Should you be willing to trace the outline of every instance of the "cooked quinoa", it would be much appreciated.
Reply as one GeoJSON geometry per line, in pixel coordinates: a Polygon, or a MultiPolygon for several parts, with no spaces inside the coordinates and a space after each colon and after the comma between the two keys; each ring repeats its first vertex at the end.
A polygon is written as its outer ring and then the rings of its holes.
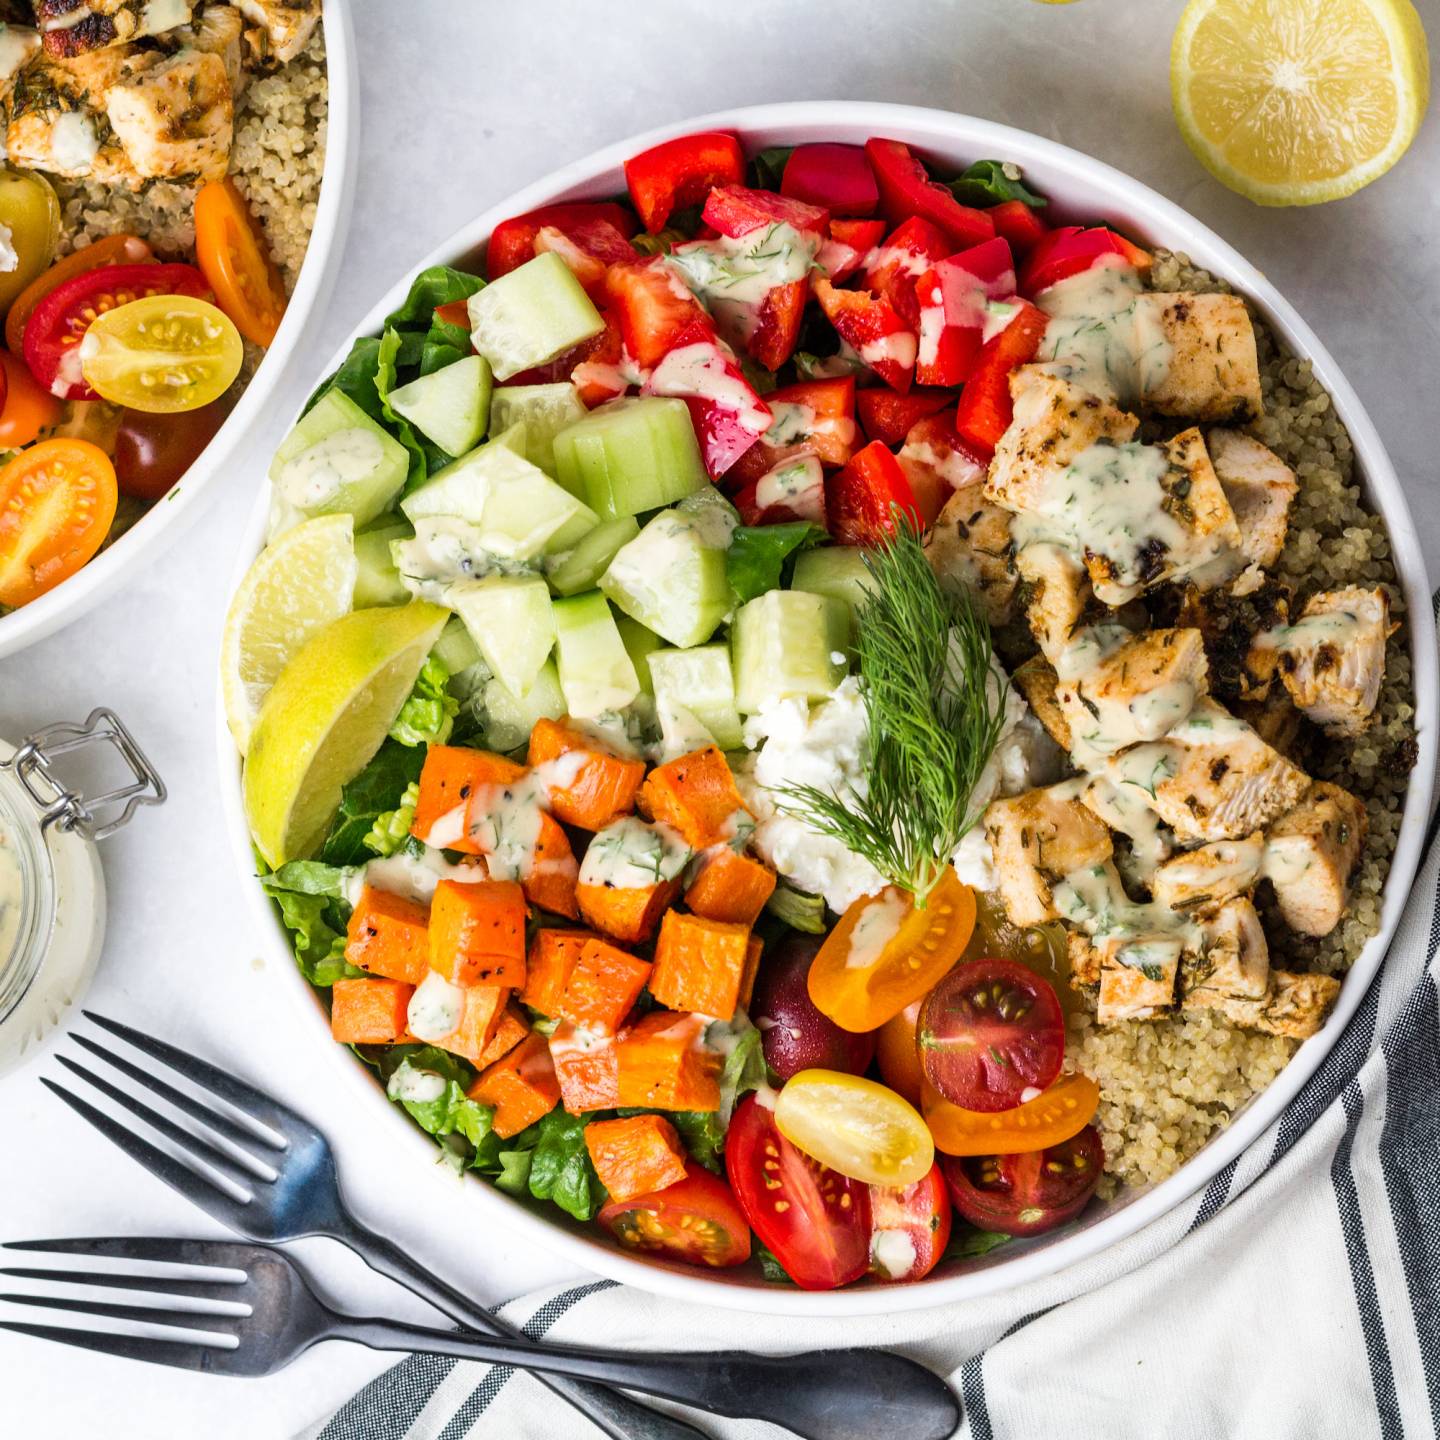
{"type": "MultiPolygon", "coordinates": [[[[1348,970],[1380,923],[1382,887],[1395,849],[1410,769],[1415,755],[1413,694],[1405,600],[1397,578],[1384,523],[1361,497],[1350,437],[1307,362],[1284,352],[1252,305],[1266,413],[1252,431],[1294,469],[1301,486],[1291,509],[1289,533],[1277,569],[1296,589],[1297,606],[1313,592],[1352,584],[1385,586],[1398,629],[1388,642],[1385,678],[1373,724],[1354,742],[1330,739],[1306,727],[1294,757],[1314,777],[1336,782],[1365,800],[1370,828],[1344,922],[1321,940],[1297,935],[1281,924],[1262,892],[1256,897],[1273,956],[1288,969],[1340,974],[1348,970]]],[[[1113,1193],[1117,1182],[1147,1185],[1167,1178],[1276,1078],[1299,1042],[1234,1027],[1212,1010],[1105,1028],[1083,1010],[1071,1016],[1067,1068],[1087,1072],[1100,1086],[1099,1126],[1108,1158],[1102,1193],[1113,1193]]],[[[1180,254],[1157,252],[1149,283],[1154,290],[1208,292],[1231,289],[1180,254]]]]}

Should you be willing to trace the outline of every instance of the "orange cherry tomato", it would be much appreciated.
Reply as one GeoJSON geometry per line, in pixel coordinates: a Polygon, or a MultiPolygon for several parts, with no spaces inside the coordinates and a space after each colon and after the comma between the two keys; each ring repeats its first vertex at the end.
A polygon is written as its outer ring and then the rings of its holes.
{"type": "Polygon", "coordinates": [[[927,993],[959,959],[975,926],[976,906],[973,891],[959,881],[952,867],[946,867],[922,910],[908,893],[893,887],[853,903],[820,949],[808,975],[808,991],[816,1007],[842,1028],[859,1033],[875,1030],[927,993]]]}
{"type": "Polygon", "coordinates": [[[8,349],[17,356],[22,353],[26,322],[41,300],[60,285],[86,271],[112,265],[129,265],[154,262],[153,252],[146,242],[132,235],[118,234],[100,239],[68,255],[49,267],[19,294],[9,308],[5,324],[5,339],[8,349]]]}
{"type": "Polygon", "coordinates": [[[1036,1098],[1006,1111],[984,1112],[963,1109],[944,1099],[927,1081],[923,1088],[921,1109],[938,1149],[947,1154],[961,1156],[1027,1153],[1057,1145],[1079,1133],[1091,1121],[1099,1105],[1100,1091],[1093,1079],[1079,1072],[1060,1077],[1036,1098]]]}
{"type": "Polygon", "coordinates": [[[22,359],[7,351],[0,351],[0,366],[4,375],[4,404],[0,411],[0,450],[18,449],[33,442],[41,431],[57,423],[61,410],[60,402],[37,383],[22,359]]]}
{"type": "Polygon", "coordinates": [[[87,441],[53,437],[24,450],[0,469],[0,604],[15,607],[28,603],[70,577],[95,555],[108,533],[115,514],[118,493],[114,468],[103,450],[87,441]]]}
{"type": "Polygon", "coordinates": [[[197,263],[215,293],[218,305],[246,339],[266,348],[272,343],[286,308],[286,294],[280,273],[271,258],[262,233],[238,188],[229,179],[205,184],[197,193],[194,205],[197,263]]]}
{"type": "Polygon", "coordinates": [[[923,1000],[916,1000],[883,1024],[876,1035],[876,1060],[885,1083],[917,1108],[921,1103],[923,1079],[923,1070],[918,1057],[917,1030],[923,1000]]]}

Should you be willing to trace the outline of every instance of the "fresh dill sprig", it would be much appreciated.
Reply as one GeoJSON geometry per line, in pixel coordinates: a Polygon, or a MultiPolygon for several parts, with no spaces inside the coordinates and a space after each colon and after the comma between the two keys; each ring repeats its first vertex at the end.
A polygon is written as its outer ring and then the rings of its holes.
{"type": "Polygon", "coordinates": [[[931,569],[916,529],[898,513],[894,538],[863,557],[872,582],[858,632],[858,680],[869,729],[867,793],[838,795],[808,784],[779,787],[780,807],[869,861],[891,883],[911,893],[922,906],[960,841],[978,817],[969,813],[971,794],[999,739],[1004,720],[1007,684],[993,666],[989,624],[969,592],[944,590],[931,569]]]}

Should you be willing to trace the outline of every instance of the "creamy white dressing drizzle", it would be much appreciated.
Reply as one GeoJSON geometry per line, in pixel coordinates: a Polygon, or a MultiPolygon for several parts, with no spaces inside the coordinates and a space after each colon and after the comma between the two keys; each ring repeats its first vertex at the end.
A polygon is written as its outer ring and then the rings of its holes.
{"type": "Polygon", "coordinates": [[[450,982],[437,971],[431,971],[412,994],[407,1009],[407,1024],[410,1031],[417,1039],[431,1043],[437,1043],[455,1033],[463,1018],[466,994],[463,988],[450,982]]]}
{"type": "Polygon", "coordinates": [[[335,500],[343,486],[366,478],[374,472],[384,458],[381,439],[372,429],[355,426],[334,431],[290,460],[282,469],[277,484],[284,497],[301,509],[308,511],[335,500]]]}
{"type": "Polygon", "coordinates": [[[664,396],[702,398],[734,414],[737,425],[757,435],[764,434],[771,424],[771,414],[725,354],[710,340],[677,347],[666,354],[645,382],[645,393],[664,396]]]}
{"type": "Polygon", "coordinates": [[[478,859],[455,863],[448,861],[438,848],[426,846],[418,856],[403,851],[391,857],[378,858],[348,872],[343,886],[348,903],[357,904],[365,886],[403,896],[418,903],[429,903],[440,881],[449,880],[458,883],[478,883],[490,877],[485,861],[478,859]]]}
{"type": "Polygon", "coordinates": [[[846,963],[847,968],[864,968],[874,964],[898,934],[909,912],[910,906],[902,894],[888,892],[864,908],[850,934],[846,963]]]}
{"type": "Polygon", "coordinates": [[[724,236],[682,244],[674,248],[666,262],[705,303],[724,333],[745,340],[754,332],[764,300],[773,289],[807,278],[820,247],[820,237],[778,221],[734,238],[724,236]]]}
{"type": "Polygon", "coordinates": [[[597,833],[590,842],[579,870],[579,884],[625,889],[643,889],[675,879],[682,874],[691,856],[691,851],[677,831],[661,823],[651,824],[630,815],[613,822],[597,833]]]}
{"type": "Polygon", "coordinates": [[[0,819],[0,973],[4,970],[14,953],[19,937],[24,898],[23,873],[15,839],[4,821],[0,819]]]}
{"type": "Polygon", "coordinates": [[[757,484],[755,502],[760,508],[765,509],[775,506],[783,506],[801,518],[824,524],[825,510],[823,469],[818,458],[812,454],[806,453],[781,462],[761,477],[757,484]]]}

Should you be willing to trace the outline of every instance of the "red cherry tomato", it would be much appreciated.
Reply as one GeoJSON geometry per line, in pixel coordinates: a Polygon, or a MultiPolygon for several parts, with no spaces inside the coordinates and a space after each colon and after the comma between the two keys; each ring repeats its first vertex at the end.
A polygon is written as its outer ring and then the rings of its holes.
{"type": "Polygon", "coordinates": [[[870,1272],[883,1280],[908,1283],[922,1280],[941,1259],[948,1244],[952,1226],[952,1207],[943,1171],[938,1161],[923,1179],[901,1188],[870,1186],[872,1222],[870,1272]]]}
{"type": "Polygon", "coordinates": [[[726,1139],[726,1162],[730,1183],[752,1229],[799,1287],[818,1291],[842,1286],[867,1273],[871,1224],[869,1187],[811,1160],[782,1136],[776,1126],[773,1111],[752,1094],[737,1108],[726,1139]]]}
{"type": "Polygon", "coordinates": [[[660,1253],[682,1262],[719,1268],[743,1264],[751,1254],[750,1233],[740,1208],[726,1183],[696,1163],[687,1162],[685,1179],[660,1191],[608,1204],[599,1212],[599,1221],[625,1248],[660,1253]]]}
{"type": "Polygon", "coordinates": [[[120,492],[134,498],[153,501],[163,496],[179,481],[209,443],[227,417],[231,407],[227,397],[192,411],[164,414],[125,409],[122,413],[113,456],[120,492]]]}
{"type": "Polygon", "coordinates": [[[1043,1091],[1059,1073],[1064,1054],[1064,1015],[1054,989],[1045,979],[1018,962],[987,957],[956,967],[932,989],[921,1010],[918,1031],[919,1058],[926,1077],[943,1097],[967,1110],[1006,1111],[1022,1103],[1028,1090],[1043,1091]]]}
{"type": "Polygon", "coordinates": [[[940,1160],[955,1207],[966,1220],[980,1228],[1017,1236],[1034,1235],[1054,1228],[1077,1216],[1093,1194],[1103,1169],[1104,1153],[1099,1132],[1088,1125],[1072,1137],[1048,1149],[1011,1155],[960,1157],[945,1156],[940,1160]]]}
{"type": "Polygon", "coordinates": [[[167,294],[180,294],[208,300],[212,294],[203,274],[193,266],[181,264],[136,264],[106,266],[85,272],[59,285],[41,300],[25,325],[24,358],[39,384],[62,399],[81,400],[98,398],[82,378],[78,346],[92,322],[100,315],[141,298],[167,294]]]}

